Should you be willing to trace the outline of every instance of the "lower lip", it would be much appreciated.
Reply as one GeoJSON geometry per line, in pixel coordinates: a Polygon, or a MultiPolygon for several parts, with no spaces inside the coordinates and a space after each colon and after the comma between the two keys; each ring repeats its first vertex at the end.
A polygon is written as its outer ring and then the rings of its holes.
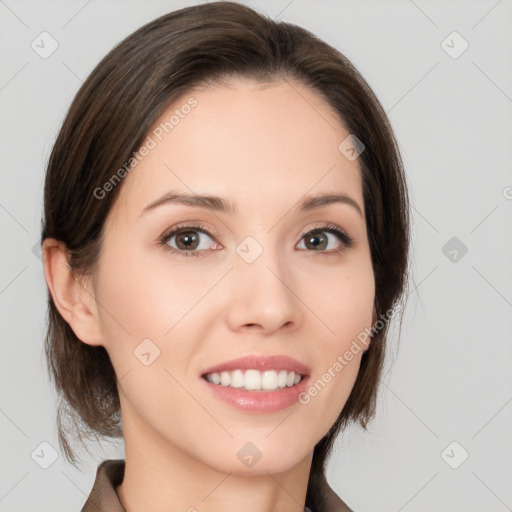
{"type": "Polygon", "coordinates": [[[280,388],[271,391],[265,390],[261,390],[249,391],[242,388],[236,388],[208,382],[205,378],[201,377],[201,379],[211,390],[216,396],[237,409],[248,412],[265,413],[269,413],[279,411],[298,403],[298,397],[306,389],[309,376],[305,376],[298,384],[290,387],[280,388]]]}

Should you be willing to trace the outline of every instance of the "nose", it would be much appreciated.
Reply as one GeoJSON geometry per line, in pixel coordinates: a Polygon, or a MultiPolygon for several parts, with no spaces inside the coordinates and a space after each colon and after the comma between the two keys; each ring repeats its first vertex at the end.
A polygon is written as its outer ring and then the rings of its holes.
{"type": "Polygon", "coordinates": [[[256,331],[268,336],[281,328],[289,332],[298,328],[301,324],[303,318],[302,303],[296,291],[297,284],[294,280],[293,273],[276,251],[265,249],[256,260],[250,263],[237,255],[235,259],[234,268],[230,273],[229,305],[227,315],[227,321],[231,329],[235,331],[256,331]]]}

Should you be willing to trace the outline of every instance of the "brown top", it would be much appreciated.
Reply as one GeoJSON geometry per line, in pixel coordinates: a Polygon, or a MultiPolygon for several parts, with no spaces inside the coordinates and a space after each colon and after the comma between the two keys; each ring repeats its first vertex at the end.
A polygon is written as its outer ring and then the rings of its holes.
{"type": "MultiPolygon", "coordinates": [[[[98,467],[95,481],[90,494],[81,511],[82,512],[126,512],[120,502],[115,488],[122,483],[124,477],[125,463],[125,459],[110,459],[102,462],[98,467]]],[[[316,506],[311,505],[312,508],[306,507],[306,512],[353,512],[339,497],[328,484],[326,480],[322,479],[317,486],[318,493],[315,497],[316,506]]]]}

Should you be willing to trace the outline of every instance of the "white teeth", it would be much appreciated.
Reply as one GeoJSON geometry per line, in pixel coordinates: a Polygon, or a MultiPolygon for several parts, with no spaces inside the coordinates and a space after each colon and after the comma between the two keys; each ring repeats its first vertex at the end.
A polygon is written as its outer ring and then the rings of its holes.
{"type": "Polygon", "coordinates": [[[279,372],[278,379],[278,386],[282,388],[286,386],[287,384],[287,372],[286,370],[282,370],[279,372]]]}
{"type": "Polygon", "coordinates": [[[278,377],[276,371],[266,371],[262,374],[261,381],[261,389],[263,389],[270,390],[277,389],[278,385],[278,377]]]}
{"type": "Polygon", "coordinates": [[[243,387],[244,385],[244,377],[243,372],[239,370],[234,370],[236,371],[232,372],[230,382],[230,386],[237,388],[243,387]]]}
{"type": "Polygon", "coordinates": [[[230,374],[227,372],[221,372],[220,377],[220,384],[223,386],[228,386],[230,383],[230,374]]]}
{"type": "Polygon", "coordinates": [[[244,372],[241,370],[237,370],[230,372],[211,373],[206,375],[206,380],[212,383],[221,385],[226,387],[243,388],[247,390],[275,390],[279,388],[290,387],[297,384],[302,380],[302,376],[292,371],[281,370],[278,372],[271,370],[261,372],[254,369],[249,369],[244,372]]]}
{"type": "Polygon", "coordinates": [[[259,371],[255,370],[246,370],[244,377],[244,388],[250,390],[256,390],[261,389],[261,375],[259,371]]]}

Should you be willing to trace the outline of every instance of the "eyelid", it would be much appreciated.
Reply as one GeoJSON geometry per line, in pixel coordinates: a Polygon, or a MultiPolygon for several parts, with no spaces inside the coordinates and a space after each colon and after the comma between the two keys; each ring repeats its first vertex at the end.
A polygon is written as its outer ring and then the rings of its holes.
{"type": "Polygon", "coordinates": [[[200,221],[191,221],[177,224],[167,229],[158,237],[157,241],[161,242],[166,238],[168,242],[169,237],[173,234],[177,234],[175,232],[187,229],[200,231],[209,236],[213,238],[217,238],[218,234],[216,230],[204,224],[200,221]]]}
{"type": "Polygon", "coordinates": [[[311,231],[319,230],[320,231],[325,231],[329,232],[329,230],[333,230],[334,232],[342,234],[346,239],[346,243],[351,245],[356,242],[355,238],[347,232],[347,230],[334,223],[328,222],[320,222],[313,227],[306,229],[300,236],[301,238],[306,234],[311,231]]]}

